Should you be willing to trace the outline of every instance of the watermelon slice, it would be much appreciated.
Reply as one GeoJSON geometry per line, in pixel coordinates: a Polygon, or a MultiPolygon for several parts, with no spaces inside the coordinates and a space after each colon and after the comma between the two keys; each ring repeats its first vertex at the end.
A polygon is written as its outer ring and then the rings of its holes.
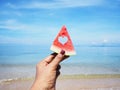
{"type": "Polygon", "coordinates": [[[65,55],[75,55],[76,53],[72,43],[71,39],[69,35],[66,27],[64,25],[62,28],[55,39],[50,49],[55,52],[58,53],[62,50],[65,50],[65,55]]]}

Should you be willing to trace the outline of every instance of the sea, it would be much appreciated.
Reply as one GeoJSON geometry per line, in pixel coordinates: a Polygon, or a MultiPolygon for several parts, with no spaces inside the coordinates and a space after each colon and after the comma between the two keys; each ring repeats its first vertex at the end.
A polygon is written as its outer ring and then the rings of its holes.
{"type": "MultiPolygon", "coordinates": [[[[71,56],[67,59],[62,62],[61,63],[61,74],[64,75],[78,75],[83,74],[81,75],[99,74],[118,74],[119,76],[120,72],[120,46],[115,47],[109,46],[110,47],[104,46],[82,46],[77,45],[75,48],[77,54],[73,56],[71,56]]],[[[15,80],[25,78],[30,78],[35,76],[36,66],[36,64],[46,57],[47,56],[51,54],[52,52],[49,45],[45,45],[41,46],[37,45],[38,46],[28,45],[1,45],[0,48],[0,83],[5,82],[3,81],[15,80]]]]}

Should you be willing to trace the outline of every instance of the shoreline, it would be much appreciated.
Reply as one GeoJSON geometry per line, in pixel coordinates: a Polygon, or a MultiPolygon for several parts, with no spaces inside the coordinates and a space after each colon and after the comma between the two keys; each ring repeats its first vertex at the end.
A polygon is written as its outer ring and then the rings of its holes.
{"type": "MultiPolygon", "coordinates": [[[[58,79],[60,80],[69,79],[105,79],[108,78],[106,79],[113,78],[120,78],[120,74],[85,74],[87,75],[83,74],[80,74],[76,75],[60,75],[58,79]]],[[[34,80],[34,77],[26,77],[22,78],[15,78],[11,79],[13,78],[9,79],[4,79],[0,80],[0,85],[3,84],[7,84],[18,81],[25,81],[34,80]]]]}
{"type": "MultiPolygon", "coordinates": [[[[120,90],[120,74],[115,75],[113,74],[109,75],[111,74],[107,75],[103,74],[104,75],[98,75],[92,74],[94,75],[63,75],[59,76],[58,80],[57,81],[56,90],[120,90]]],[[[10,79],[9,79],[0,83],[0,90],[29,90],[34,80],[34,77],[29,77],[31,78],[24,78],[12,79],[14,80],[10,79]]]]}
{"type": "Polygon", "coordinates": [[[76,75],[62,75],[58,78],[63,79],[98,79],[111,78],[120,78],[120,74],[80,74],[76,75]]]}

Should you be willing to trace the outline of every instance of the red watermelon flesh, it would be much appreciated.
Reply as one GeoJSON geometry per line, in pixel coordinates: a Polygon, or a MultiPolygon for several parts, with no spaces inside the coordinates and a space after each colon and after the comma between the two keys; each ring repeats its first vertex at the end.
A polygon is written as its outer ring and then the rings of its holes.
{"type": "Polygon", "coordinates": [[[64,25],[62,28],[53,42],[53,43],[50,49],[55,52],[58,53],[62,50],[65,50],[65,55],[75,55],[76,53],[72,43],[71,39],[69,35],[66,27],[64,25]],[[63,40],[62,41],[62,39],[63,39],[63,40]]]}

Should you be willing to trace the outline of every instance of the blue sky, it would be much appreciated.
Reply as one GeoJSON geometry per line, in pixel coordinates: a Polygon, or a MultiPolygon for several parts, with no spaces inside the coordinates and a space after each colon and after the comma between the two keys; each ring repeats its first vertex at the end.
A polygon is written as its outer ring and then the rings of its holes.
{"type": "Polygon", "coordinates": [[[74,44],[87,44],[108,43],[120,43],[120,0],[0,0],[0,44],[13,44],[34,45],[39,45],[46,44],[50,45],[63,25],[67,25],[66,26],[74,44]]]}

